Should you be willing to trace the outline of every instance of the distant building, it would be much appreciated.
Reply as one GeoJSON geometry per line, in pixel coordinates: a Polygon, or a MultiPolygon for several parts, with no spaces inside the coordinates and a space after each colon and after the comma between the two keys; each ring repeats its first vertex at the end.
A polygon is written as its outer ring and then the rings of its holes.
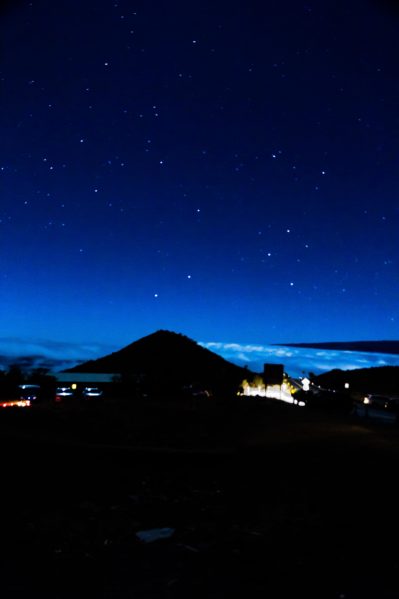
{"type": "Polygon", "coordinates": [[[266,386],[273,385],[282,385],[284,380],[284,364],[275,364],[265,363],[264,366],[263,378],[266,386]]]}
{"type": "Polygon", "coordinates": [[[83,373],[61,372],[54,375],[60,386],[64,385],[72,387],[72,389],[80,391],[87,387],[100,387],[105,389],[121,377],[119,374],[107,373],[83,373]]]}

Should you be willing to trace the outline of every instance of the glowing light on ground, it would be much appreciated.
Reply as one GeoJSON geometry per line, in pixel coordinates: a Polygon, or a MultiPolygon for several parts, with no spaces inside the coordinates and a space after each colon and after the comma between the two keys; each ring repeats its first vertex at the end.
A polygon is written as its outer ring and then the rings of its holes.
{"type": "Polygon", "coordinates": [[[0,407],[6,408],[9,407],[30,407],[32,403],[28,400],[15,400],[13,401],[8,401],[2,402],[0,403],[0,407]]]}
{"type": "Polygon", "coordinates": [[[275,399],[286,403],[304,406],[304,402],[299,402],[295,399],[294,392],[295,390],[291,384],[287,381],[283,382],[282,385],[271,385],[265,386],[262,378],[256,376],[253,382],[243,381],[240,392],[237,394],[245,397],[263,397],[271,399],[275,399]]]}

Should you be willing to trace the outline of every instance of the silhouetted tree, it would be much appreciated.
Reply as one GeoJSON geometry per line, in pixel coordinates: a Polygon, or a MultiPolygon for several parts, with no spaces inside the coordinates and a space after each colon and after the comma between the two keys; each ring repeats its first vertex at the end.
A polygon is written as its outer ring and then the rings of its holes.
{"type": "Polygon", "coordinates": [[[24,382],[25,378],[23,373],[19,365],[15,364],[10,366],[7,372],[2,371],[0,377],[0,395],[3,397],[16,397],[18,394],[18,386],[24,382]]]}
{"type": "Polygon", "coordinates": [[[56,378],[52,375],[50,373],[49,369],[41,367],[39,367],[32,370],[29,377],[29,383],[39,385],[40,387],[40,392],[39,397],[42,399],[50,399],[55,391],[56,383],[56,378]]]}

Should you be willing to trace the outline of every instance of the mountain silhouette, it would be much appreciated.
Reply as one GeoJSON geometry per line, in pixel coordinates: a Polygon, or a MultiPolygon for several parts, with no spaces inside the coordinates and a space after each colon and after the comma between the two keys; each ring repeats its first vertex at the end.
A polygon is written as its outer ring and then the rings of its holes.
{"type": "Polygon", "coordinates": [[[145,380],[147,387],[157,391],[174,391],[186,386],[193,386],[205,389],[217,394],[235,392],[242,380],[250,374],[247,369],[238,366],[229,362],[220,356],[199,345],[193,340],[181,334],[164,330],[160,330],[134,342],[118,351],[95,360],[88,361],[66,371],[70,372],[111,373],[119,374],[126,378],[145,380]]]}
{"type": "Polygon", "coordinates": [[[345,384],[349,384],[351,392],[387,394],[399,397],[399,367],[393,366],[383,366],[361,369],[357,369],[344,371],[337,369],[332,370],[317,376],[314,380],[317,384],[324,388],[334,389],[340,391],[345,390],[345,384]]]}

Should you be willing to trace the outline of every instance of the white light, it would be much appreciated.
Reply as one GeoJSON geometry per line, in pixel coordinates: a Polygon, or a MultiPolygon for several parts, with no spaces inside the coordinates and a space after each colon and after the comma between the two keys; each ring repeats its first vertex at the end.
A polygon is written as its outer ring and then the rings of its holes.
{"type": "MultiPolygon", "coordinates": [[[[256,385],[248,383],[243,386],[243,391],[242,395],[248,397],[264,397],[281,401],[286,402],[284,403],[294,404],[294,400],[291,394],[290,388],[288,384],[283,383],[281,386],[277,385],[271,385],[267,386],[260,384],[256,385]]],[[[296,404],[303,407],[305,404],[301,401],[296,404]]]]}
{"type": "Polygon", "coordinates": [[[349,389],[350,388],[350,384],[349,383],[345,383],[344,387],[346,388],[344,389],[349,389]]]}
{"type": "Polygon", "coordinates": [[[370,399],[367,397],[365,397],[363,401],[364,404],[366,405],[370,404],[370,399]]]}

